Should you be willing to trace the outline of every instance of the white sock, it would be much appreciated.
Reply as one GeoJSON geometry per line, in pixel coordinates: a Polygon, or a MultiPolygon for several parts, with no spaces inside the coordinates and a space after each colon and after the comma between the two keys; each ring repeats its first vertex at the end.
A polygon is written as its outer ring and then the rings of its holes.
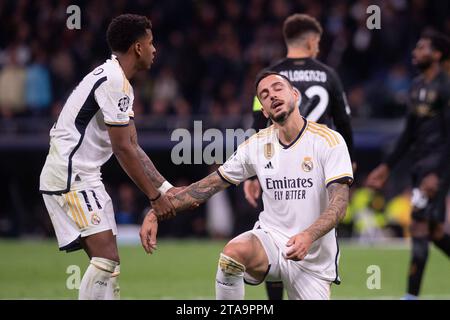
{"type": "Polygon", "coordinates": [[[92,257],[90,264],[85,273],[82,279],[79,290],[79,300],[104,300],[111,276],[115,269],[118,264],[117,262],[108,259],[96,257],[92,257]]]}
{"type": "Polygon", "coordinates": [[[243,300],[245,295],[244,278],[245,266],[228,256],[221,254],[220,256],[218,268],[216,278],[216,300],[243,300]]]}
{"type": "Polygon", "coordinates": [[[111,276],[105,297],[105,300],[120,300],[120,289],[118,276],[120,275],[120,265],[116,265],[114,272],[111,276]]]}

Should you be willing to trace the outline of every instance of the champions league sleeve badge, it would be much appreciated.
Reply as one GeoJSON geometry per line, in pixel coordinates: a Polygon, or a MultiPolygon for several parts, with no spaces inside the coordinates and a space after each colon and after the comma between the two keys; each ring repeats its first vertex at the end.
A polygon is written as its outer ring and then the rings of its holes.
{"type": "Polygon", "coordinates": [[[127,96],[125,96],[121,98],[118,103],[118,106],[121,112],[126,112],[128,110],[130,102],[130,98],[127,96]]]}

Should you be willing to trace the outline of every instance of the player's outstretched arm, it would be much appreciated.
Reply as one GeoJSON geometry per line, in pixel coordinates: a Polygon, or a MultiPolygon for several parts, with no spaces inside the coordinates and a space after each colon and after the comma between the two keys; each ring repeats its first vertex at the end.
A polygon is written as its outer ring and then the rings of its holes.
{"type": "MultiPolygon", "coordinates": [[[[171,202],[177,212],[196,207],[201,204],[205,202],[215,194],[225,189],[231,185],[230,183],[225,181],[221,178],[217,172],[214,172],[199,181],[192,184],[187,187],[182,191],[172,196],[168,196],[171,202]]],[[[159,212],[155,213],[159,216],[157,217],[161,216],[159,212]]]]}
{"type": "Polygon", "coordinates": [[[296,260],[294,261],[302,260],[307,254],[312,243],[326,234],[331,230],[338,225],[339,221],[345,216],[349,198],[349,187],[347,184],[333,183],[328,187],[329,199],[329,205],[316,221],[308,228],[302,232],[290,238],[287,244],[288,249],[285,255],[286,259],[296,260]]]}
{"type": "Polygon", "coordinates": [[[156,168],[151,160],[145,152],[140,146],[138,142],[137,132],[135,126],[134,121],[130,119],[130,138],[132,145],[136,148],[138,155],[139,159],[141,162],[145,173],[155,187],[159,188],[166,180],[159,172],[156,168]]]}
{"type": "Polygon", "coordinates": [[[135,146],[131,143],[131,138],[133,130],[129,125],[125,127],[108,127],[108,131],[110,138],[113,151],[121,166],[138,187],[147,195],[154,209],[165,215],[174,215],[175,211],[170,203],[164,195],[156,188],[148,177],[135,146]]]}

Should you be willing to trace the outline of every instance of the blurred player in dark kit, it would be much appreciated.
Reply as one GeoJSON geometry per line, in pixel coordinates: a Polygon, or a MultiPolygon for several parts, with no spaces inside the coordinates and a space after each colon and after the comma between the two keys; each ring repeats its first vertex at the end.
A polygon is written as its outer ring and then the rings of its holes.
{"type": "Polygon", "coordinates": [[[442,251],[450,257],[450,236],[444,232],[444,226],[446,209],[445,202],[450,183],[450,79],[444,70],[441,64],[449,55],[449,38],[437,32],[429,30],[423,33],[412,53],[413,63],[421,74],[413,82],[409,96],[409,112],[405,128],[393,152],[387,157],[385,161],[372,171],[367,180],[368,186],[378,189],[382,188],[388,178],[390,172],[395,165],[408,151],[412,152],[412,167],[413,193],[411,201],[413,206],[411,230],[412,240],[412,255],[410,266],[406,299],[416,299],[419,295],[422,278],[428,256],[430,240],[442,251]]]}

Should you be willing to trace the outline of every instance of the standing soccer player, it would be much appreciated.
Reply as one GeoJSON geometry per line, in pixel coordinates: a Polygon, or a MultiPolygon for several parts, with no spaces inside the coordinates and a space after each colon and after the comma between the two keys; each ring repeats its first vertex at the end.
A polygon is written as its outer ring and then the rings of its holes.
{"type": "MultiPolygon", "coordinates": [[[[330,284],[340,282],[338,273],[339,249],[334,229],[345,214],[349,195],[349,186],[353,180],[352,167],[348,150],[344,140],[340,134],[324,126],[303,118],[297,106],[299,94],[286,77],[274,72],[265,72],[258,77],[256,84],[257,95],[267,116],[273,121],[273,125],[259,132],[240,145],[235,153],[214,173],[169,198],[177,211],[202,203],[221,190],[255,176],[262,182],[264,208],[254,229],[240,235],[228,242],[220,256],[216,279],[216,299],[244,299],[244,281],[250,284],[258,284],[267,279],[284,282],[289,299],[330,299],[330,284]]],[[[140,232],[142,244],[147,252],[153,252],[157,228],[157,220],[152,211],[145,219],[140,232]]],[[[156,209],[156,215],[164,216],[156,209]]]]}
{"type": "Polygon", "coordinates": [[[441,67],[440,62],[447,58],[449,53],[449,43],[446,37],[436,32],[430,31],[423,33],[412,53],[413,57],[413,63],[420,72],[419,76],[415,79],[410,90],[409,112],[405,128],[393,152],[387,157],[386,161],[373,170],[368,177],[366,185],[381,190],[388,178],[390,172],[397,162],[409,151],[413,151],[412,159],[414,164],[411,169],[413,184],[413,193],[411,201],[413,206],[411,227],[412,245],[412,255],[410,266],[406,299],[416,299],[419,295],[423,272],[428,258],[429,241],[431,241],[448,256],[450,256],[450,236],[444,233],[444,226],[446,211],[445,201],[450,184],[450,79],[441,67]]]}
{"type": "Polygon", "coordinates": [[[40,177],[40,190],[54,227],[60,249],[69,252],[83,248],[90,259],[90,264],[83,276],[79,290],[79,299],[120,299],[120,293],[117,277],[120,272],[120,263],[116,239],[117,228],[115,222],[112,202],[102,183],[100,168],[114,153],[120,164],[134,182],[147,196],[153,208],[169,215],[174,212],[164,193],[173,187],[158,173],[152,162],[138,144],[132,109],[134,96],[129,80],[139,71],[149,69],[153,62],[155,51],[151,29],[151,22],[144,16],[125,14],[114,18],[107,29],[107,40],[113,54],[111,58],[88,74],[78,85],[67,100],[59,117],[50,132],[50,150],[40,177]]]}
{"type": "MultiPolygon", "coordinates": [[[[287,51],[287,57],[264,69],[274,71],[286,76],[302,95],[299,107],[301,113],[306,119],[320,123],[336,129],[344,138],[351,154],[353,150],[353,140],[350,119],[350,109],[339,77],[332,68],[316,60],[319,50],[319,44],[323,30],[320,24],[315,18],[305,14],[293,14],[286,19],[283,26],[283,33],[287,51]]],[[[244,191],[246,199],[253,207],[257,208],[257,200],[262,192],[258,179],[251,179],[244,182],[244,191]]],[[[259,99],[255,96],[253,106],[253,128],[257,131],[267,127],[270,123],[265,116],[259,99]]],[[[269,299],[274,300],[282,299],[283,289],[281,284],[268,282],[266,285],[269,299]]]]}

